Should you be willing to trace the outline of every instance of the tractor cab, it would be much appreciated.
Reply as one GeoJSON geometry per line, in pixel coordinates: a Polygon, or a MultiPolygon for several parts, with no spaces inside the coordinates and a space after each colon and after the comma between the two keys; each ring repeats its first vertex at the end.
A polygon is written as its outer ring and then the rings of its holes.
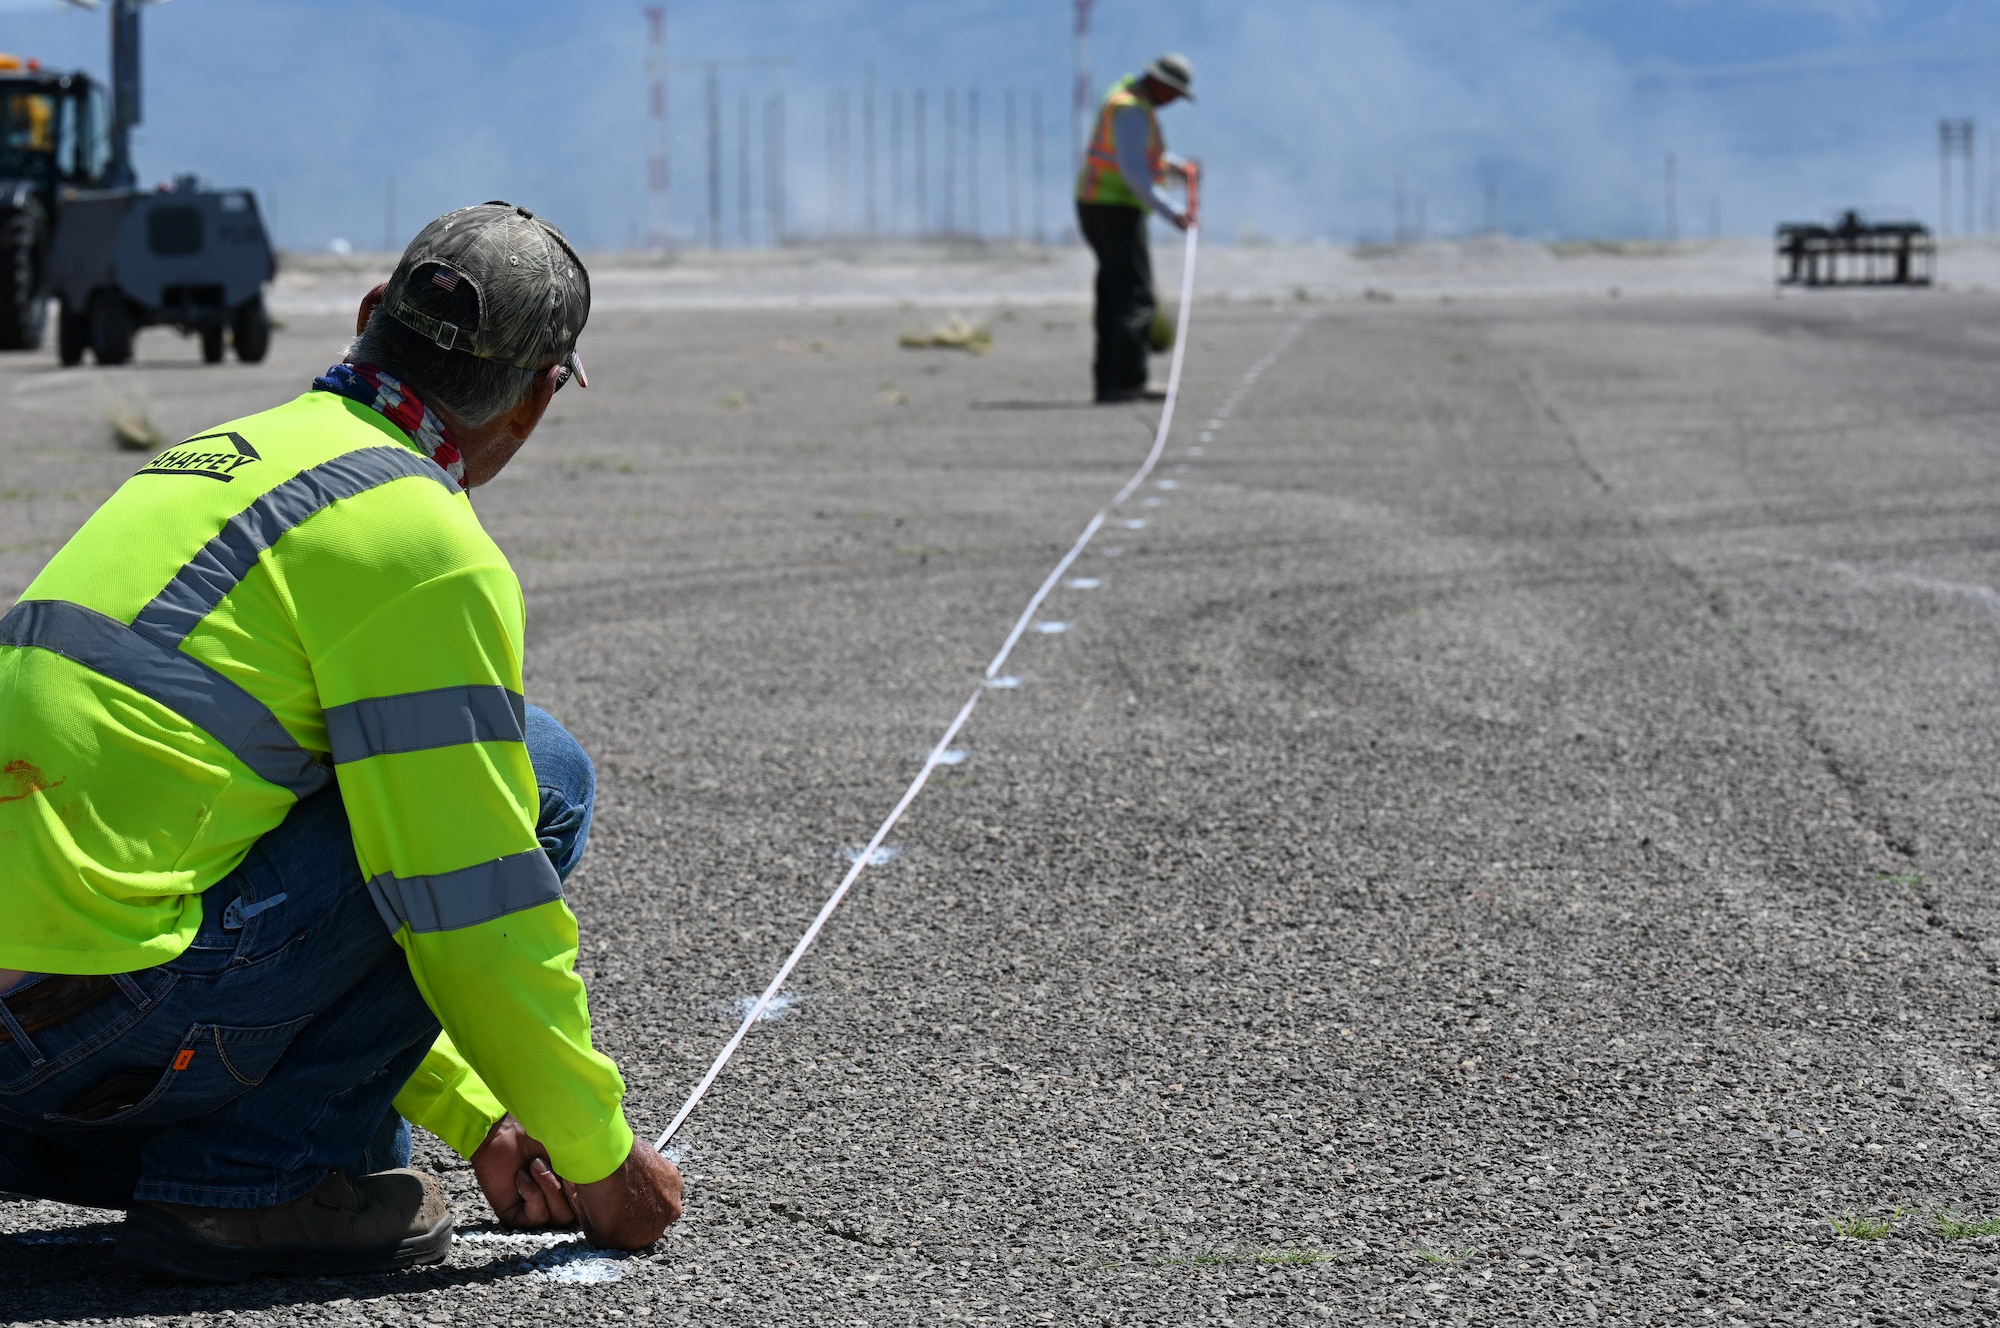
{"type": "Polygon", "coordinates": [[[51,202],[62,188],[98,188],[106,184],[111,157],[108,108],[102,88],[85,74],[43,72],[35,61],[0,53],[0,189],[22,185],[51,202]]]}

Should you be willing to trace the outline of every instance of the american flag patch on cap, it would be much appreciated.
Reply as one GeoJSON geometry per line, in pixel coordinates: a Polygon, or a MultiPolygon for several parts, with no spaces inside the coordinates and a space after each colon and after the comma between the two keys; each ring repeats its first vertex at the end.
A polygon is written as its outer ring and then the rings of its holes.
{"type": "Polygon", "coordinates": [[[433,273],[432,283],[447,292],[454,291],[460,280],[460,276],[448,268],[440,267],[433,273]]]}

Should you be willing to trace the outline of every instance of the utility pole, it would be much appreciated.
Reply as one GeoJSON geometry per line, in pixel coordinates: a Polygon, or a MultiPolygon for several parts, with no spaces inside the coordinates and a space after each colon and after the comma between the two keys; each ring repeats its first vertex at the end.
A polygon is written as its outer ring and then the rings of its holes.
{"type": "Polygon", "coordinates": [[[854,227],[852,201],[852,166],[848,91],[842,88],[837,94],[837,136],[839,216],[842,234],[852,233],[854,227]]]}
{"type": "Polygon", "coordinates": [[[1044,184],[1045,180],[1043,123],[1041,94],[1037,91],[1032,100],[1033,153],[1032,160],[1032,178],[1034,194],[1035,241],[1038,246],[1046,243],[1044,199],[1044,184]]]}
{"type": "MultiPolygon", "coordinates": [[[[666,169],[665,91],[664,72],[668,67],[704,70],[707,115],[708,243],[711,248],[721,247],[722,220],[721,112],[719,70],[790,66],[791,58],[709,59],[669,63],[659,58],[657,42],[654,57],[648,66],[655,69],[654,91],[657,176],[660,182],[657,196],[658,206],[664,212],[666,169]]],[[[650,20],[655,10],[647,11],[650,20]]]]}
{"type": "Polygon", "coordinates": [[[665,5],[652,5],[643,10],[648,26],[648,50],[650,150],[647,164],[648,214],[646,234],[647,249],[666,250],[671,242],[671,217],[669,207],[669,153],[667,127],[666,59],[664,53],[665,5]]]}
{"type": "Polygon", "coordinates": [[[920,90],[915,93],[914,149],[914,178],[916,230],[919,235],[927,234],[930,226],[927,163],[927,112],[926,93],[920,90]]]}
{"type": "Polygon", "coordinates": [[[749,92],[743,90],[739,95],[739,107],[737,145],[738,220],[739,244],[746,248],[750,247],[752,236],[752,186],[750,164],[751,117],[749,92]]]}
{"type": "Polygon", "coordinates": [[[721,139],[719,77],[716,69],[710,66],[705,75],[707,196],[707,247],[712,250],[721,248],[721,139]]]}
{"type": "Polygon", "coordinates": [[[943,231],[948,235],[956,231],[957,120],[955,91],[947,90],[945,94],[944,117],[944,130],[945,148],[943,166],[943,231]]]}
{"type": "Polygon", "coordinates": [[[903,165],[902,142],[904,103],[902,90],[897,90],[891,94],[890,121],[890,232],[899,236],[903,229],[903,165]]]}
{"type": "Polygon", "coordinates": [[[873,64],[867,66],[862,112],[865,207],[865,223],[868,234],[872,237],[877,233],[878,227],[875,162],[875,132],[874,128],[875,80],[873,64]]]}
{"type": "Polygon", "coordinates": [[[1016,141],[1016,110],[1015,93],[1010,89],[1005,96],[1006,143],[1008,219],[1008,239],[1017,244],[1021,238],[1019,200],[1018,159],[1016,141]]]}
{"type": "Polygon", "coordinates": [[[765,154],[766,161],[765,198],[769,242],[775,247],[782,247],[786,241],[784,177],[784,93],[774,93],[767,96],[764,115],[765,154]]]}
{"type": "Polygon", "coordinates": [[[1089,119],[1094,108],[1089,42],[1091,15],[1097,0],[1073,0],[1074,18],[1074,73],[1072,97],[1072,177],[1081,170],[1081,158],[1089,131],[1089,119]]]}
{"type": "Polygon", "coordinates": [[[982,222],[980,204],[979,123],[979,92],[974,89],[968,92],[968,208],[967,229],[976,238],[982,234],[982,222]]]}
{"type": "Polygon", "coordinates": [[[1665,214],[1665,237],[1667,243],[1672,244],[1678,242],[1677,191],[1677,159],[1675,153],[1666,154],[1664,166],[1665,214]]]}
{"type": "Polygon", "coordinates": [[[1962,156],[1965,166],[1967,233],[1971,231],[1973,187],[1973,159],[1974,121],[1968,118],[1940,120],[1939,128],[1941,202],[1938,232],[1940,237],[1948,234],[1952,216],[1952,180],[1954,161],[1962,156]]]}

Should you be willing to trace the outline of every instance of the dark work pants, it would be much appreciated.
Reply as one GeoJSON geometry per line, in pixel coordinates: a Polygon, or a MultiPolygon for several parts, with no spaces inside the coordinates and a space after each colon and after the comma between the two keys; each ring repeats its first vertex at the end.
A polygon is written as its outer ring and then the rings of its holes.
{"type": "MultiPolygon", "coordinates": [[[[390,1103],[423,1059],[440,1029],[365,888],[338,788],[328,788],[294,806],[282,824],[257,842],[241,865],[204,895],[201,930],[175,961],[120,978],[118,990],[92,1008],[24,1039],[0,1044],[0,1190],[99,1207],[126,1207],[134,1199],[234,1208],[272,1207],[311,1191],[334,1166],[359,1174],[408,1163],[410,1135],[390,1103]],[[129,1103],[114,1111],[83,1109],[78,1102],[108,1078],[133,1080],[129,1103]],[[237,922],[225,907],[233,899],[265,907],[237,922]]],[[[565,879],[586,846],[595,788],[590,758],[556,720],[530,704],[525,733],[541,800],[537,837],[565,879]]]]}
{"type": "Polygon", "coordinates": [[[1134,207],[1078,202],[1079,229],[1097,257],[1098,269],[1095,286],[1095,389],[1098,400],[1126,398],[1146,385],[1151,330],[1156,311],[1147,229],[1148,213],[1134,207]]]}

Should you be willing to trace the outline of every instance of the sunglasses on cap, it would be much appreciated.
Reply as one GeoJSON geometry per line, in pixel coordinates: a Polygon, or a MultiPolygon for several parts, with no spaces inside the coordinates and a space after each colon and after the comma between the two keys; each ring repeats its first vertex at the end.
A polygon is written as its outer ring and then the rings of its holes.
{"type": "Polygon", "coordinates": [[[587,389],[589,385],[582,361],[577,353],[573,351],[555,366],[558,370],[558,375],[553,392],[559,392],[573,376],[578,381],[580,386],[587,389]]]}

